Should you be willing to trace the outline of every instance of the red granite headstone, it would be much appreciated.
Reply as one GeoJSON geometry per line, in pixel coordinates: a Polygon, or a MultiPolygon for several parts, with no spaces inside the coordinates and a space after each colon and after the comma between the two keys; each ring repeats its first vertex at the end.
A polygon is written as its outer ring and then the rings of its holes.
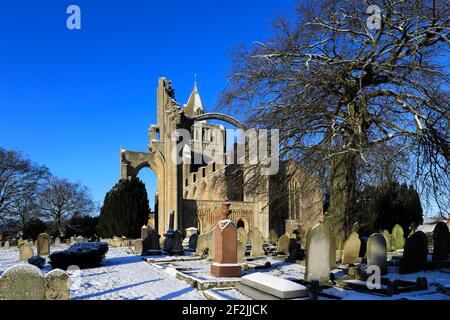
{"type": "Polygon", "coordinates": [[[218,215],[222,220],[218,221],[215,233],[215,261],[211,266],[211,274],[218,277],[240,277],[241,273],[241,268],[237,261],[237,234],[236,227],[232,221],[228,217],[230,214],[229,203],[225,202],[222,205],[218,215]]]}

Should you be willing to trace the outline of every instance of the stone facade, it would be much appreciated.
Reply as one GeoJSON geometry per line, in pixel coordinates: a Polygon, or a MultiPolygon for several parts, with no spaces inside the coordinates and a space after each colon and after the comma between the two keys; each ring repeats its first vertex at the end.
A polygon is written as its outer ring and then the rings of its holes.
{"type": "Polygon", "coordinates": [[[256,191],[246,187],[251,176],[247,162],[236,164],[226,152],[226,131],[222,125],[208,123],[207,120],[219,120],[227,122],[242,130],[246,129],[244,125],[232,117],[218,113],[205,113],[196,84],[187,104],[181,105],[175,99],[174,90],[167,79],[160,77],[157,92],[157,124],[151,126],[148,132],[149,137],[148,152],[133,152],[121,148],[121,180],[137,175],[141,169],[147,167],[153,170],[157,178],[157,192],[155,196],[154,225],[159,233],[168,229],[170,211],[175,211],[174,221],[175,229],[182,230],[196,226],[201,234],[210,231],[215,224],[214,213],[226,197],[231,204],[231,219],[238,227],[243,227],[247,232],[256,227],[261,231],[264,238],[269,239],[269,230],[274,229],[277,234],[285,234],[287,226],[298,225],[299,229],[306,230],[322,220],[322,199],[316,178],[305,173],[297,162],[291,161],[280,163],[279,173],[273,177],[262,176],[262,190],[256,191]],[[191,140],[187,142],[182,150],[183,164],[176,164],[170,154],[177,144],[177,140],[171,134],[177,129],[187,129],[191,134],[191,140]],[[193,161],[198,154],[203,154],[203,161],[200,165],[193,161]]]}

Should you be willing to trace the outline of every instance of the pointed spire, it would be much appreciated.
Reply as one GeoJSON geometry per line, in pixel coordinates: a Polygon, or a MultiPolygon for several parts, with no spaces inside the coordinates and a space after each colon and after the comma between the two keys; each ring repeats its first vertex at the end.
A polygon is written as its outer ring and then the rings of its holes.
{"type": "Polygon", "coordinates": [[[185,113],[188,115],[197,115],[201,114],[205,111],[204,110],[201,98],[197,88],[197,78],[195,74],[194,87],[185,108],[185,113]]]}

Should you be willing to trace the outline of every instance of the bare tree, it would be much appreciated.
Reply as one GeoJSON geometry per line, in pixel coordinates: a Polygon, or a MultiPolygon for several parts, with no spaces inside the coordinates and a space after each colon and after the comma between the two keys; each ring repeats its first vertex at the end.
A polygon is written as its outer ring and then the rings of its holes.
{"type": "Polygon", "coordinates": [[[293,158],[324,176],[330,195],[330,206],[326,220],[340,238],[344,237],[350,217],[355,215],[356,191],[362,179],[370,179],[370,175],[386,168],[402,174],[402,178],[416,185],[425,197],[435,200],[441,207],[450,197],[449,142],[449,78],[448,52],[450,47],[449,0],[382,0],[372,1],[350,0],[316,0],[302,2],[298,7],[293,21],[283,18],[276,19],[274,35],[265,42],[256,42],[249,48],[242,47],[236,54],[229,87],[224,93],[221,105],[231,107],[238,117],[244,115],[249,126],[280,129],[280,149],[282,158],[293,158]]]}
{"type": "Polygon", "coordinates": [[[49,173],[46,167],[37,165],[23,156],[20,152],[7,150],[0,148],[0,222],[4,223],[8,220],[19,220],[19,225],[23,228],[23,224],[28,217],[34,213],[34,206],[31,205],[34,201],[40,183],[47,177],[49,173]]]}
{"type": "Polygon", "coordinates": [[[55,177],[51,177],[47,182],[46,186],[42,190],[39,195],[39,205],[42,215],[52,220],[54,224],[53,232],[56,237],[61,233],[61,226],[63,222],[75,215],[91,215],[97,208],[97,206],[92,199],[86,187],[81,185],[78,183],[72,183],[66,180],[55,177]]]}

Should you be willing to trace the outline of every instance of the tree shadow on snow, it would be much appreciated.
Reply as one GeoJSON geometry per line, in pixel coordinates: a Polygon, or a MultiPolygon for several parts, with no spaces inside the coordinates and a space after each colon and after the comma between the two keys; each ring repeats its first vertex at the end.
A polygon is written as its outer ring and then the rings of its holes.
{"type": "Polygon", "coordinates": [[[170,300],[189,292],[195,290],[194,287],[189,287],[173,292],[167,294],[155,299],[156,300],[170,300]]]}
{"type": "Polygon", "coordinates": [[[109,266],[113,266],[127,264],[133,263],[144,262],[145,260],[140,256],[128,256],[124,257],[120,257],[112,258],[108,258],[103,261],[101,265],[102,267],[109,266]]]}
{"type": "Polygon", "coordinates": [[[82,300],[100,296],[116,292],[138,286],[153,282],[156,282],[164,279],[160,278],[160,279],[156,279],[152,280],[144,281],[120,287],[110,289],[103,291],[93,293],[75,297],[71,300],[82,300]]]}

